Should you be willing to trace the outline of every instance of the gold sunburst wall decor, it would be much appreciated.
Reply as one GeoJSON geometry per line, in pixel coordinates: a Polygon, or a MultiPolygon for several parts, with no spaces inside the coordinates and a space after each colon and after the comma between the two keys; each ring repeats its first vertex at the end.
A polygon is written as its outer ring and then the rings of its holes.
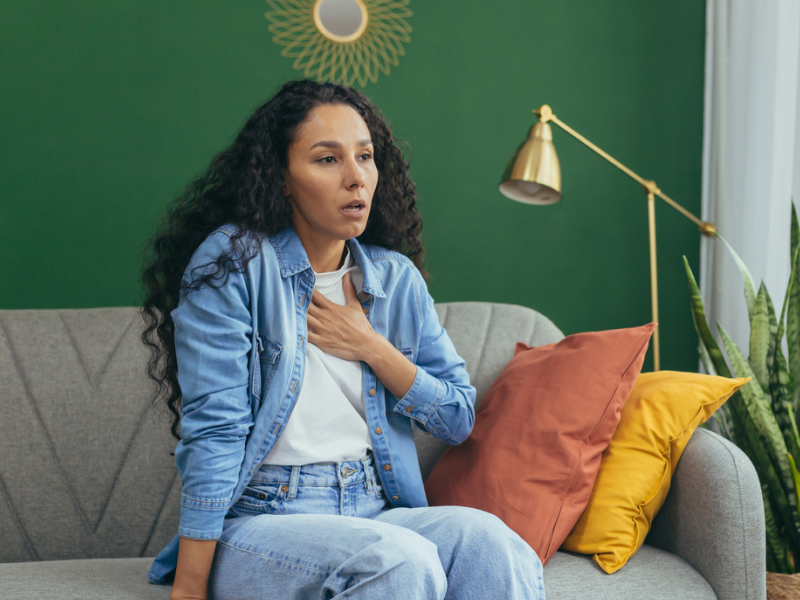
{"type": "Polygon", "coordinates": [[[302,70],[305,76],[320,81],[333,81],[349,85],[356,83],[364,88],[368,81],[376,83],[379,73],[389,75],[391,66],[399,66],[399,57],[405,54],[403,45],[409,43],[412,29],[406,20],[413,15],[408,6],[409,0],[266,0],[271,8],[265,15],[270,22],[269,31],[274,34],[273,41],[283,47],[281,56],[294,58],[293,69],[302,70]]]}

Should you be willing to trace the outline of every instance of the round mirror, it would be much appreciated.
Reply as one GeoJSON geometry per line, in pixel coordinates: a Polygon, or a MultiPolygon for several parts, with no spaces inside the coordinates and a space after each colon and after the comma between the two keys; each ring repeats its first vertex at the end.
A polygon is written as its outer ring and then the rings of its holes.
{"type": "Polygon", "coordinates": [[[362,0],[317,0],[314,9],[314,22],[321,33],[333,41],[342,42],[349,42],[358,39],[366,28],[368,19],[367,10],[362,0]]]}

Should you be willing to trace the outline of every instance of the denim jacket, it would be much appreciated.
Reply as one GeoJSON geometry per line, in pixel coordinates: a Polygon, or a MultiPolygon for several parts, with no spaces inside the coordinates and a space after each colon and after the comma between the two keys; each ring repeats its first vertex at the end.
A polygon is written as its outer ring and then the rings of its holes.
{"type": "MultiPolygon", "coordinates": [[[[180,434],[174,457],[183,483],[178,533],[155,559],[147,575],[151,583],[170,583],[177,563],[179,536],[208,541],[221,537],[225,515],[249,483],[256,469],[280,437],[299,395],[303,380],[307,338],[307,315],[316,277],[293,225],[265,239],[259,252],[241,272],[231,273],[221,287],[205,286],[180,296],[178,307],[171,314],[175,327],[175,343],[182,400],[180,434]]],[[[346,243],[363,274],[363,286],[358,298],[373,329],[386,338],[417,367],[412,387],[398,400],[384,387],[366,363],[362,361],[363,394],[375,461],[388,500],[395,507],[427,507],[412,431],[412,422],[423,431],[455,446],[465,440],[473,429],[475,392],[461,358],[439,320],[423,277],[412,261],[402,254],[350,238],[346,243]]],[[[223,226],[206,238],[193,255],[183,278],[199,273],[225,251],[230,251],[234,226],[223,226]]]]}

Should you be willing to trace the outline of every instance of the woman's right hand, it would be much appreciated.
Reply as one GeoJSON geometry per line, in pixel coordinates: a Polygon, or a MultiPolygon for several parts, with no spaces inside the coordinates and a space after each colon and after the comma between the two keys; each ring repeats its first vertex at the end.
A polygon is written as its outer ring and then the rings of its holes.
{"type": "Polygon", "coordinates": [[[175,578],[169,600],[207,600],[207,585],[216,546],[216,540],[197,540],[181,537],[179,541],[179,550],[175,578]]]}

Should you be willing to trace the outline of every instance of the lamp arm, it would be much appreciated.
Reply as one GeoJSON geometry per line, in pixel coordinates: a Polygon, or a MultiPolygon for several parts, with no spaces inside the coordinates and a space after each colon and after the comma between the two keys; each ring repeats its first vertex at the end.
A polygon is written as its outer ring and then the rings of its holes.
{"type": "Polygon", "coordinates": [[[712,223],[702,221],[666,195],[656,186],[655,182],[644,179],[564,123],[554,115],[547,105],[532,112],[538,114],[543,122],[551,121],[580,141],[641,184],[647,193],[652,193],[659,197],[699,226],[702,233],[710,236],[716,234],[716,228],[712,223]]]}
{"type": "Polygon", "coordinates": [[[655,194],[698,225],[702,233],[709,236],[712,236],[716,234],[716,228],[714,224],[709,222],[705,222],[699,219],[676,202],[664,194],[656,187],[655,194]]]}

